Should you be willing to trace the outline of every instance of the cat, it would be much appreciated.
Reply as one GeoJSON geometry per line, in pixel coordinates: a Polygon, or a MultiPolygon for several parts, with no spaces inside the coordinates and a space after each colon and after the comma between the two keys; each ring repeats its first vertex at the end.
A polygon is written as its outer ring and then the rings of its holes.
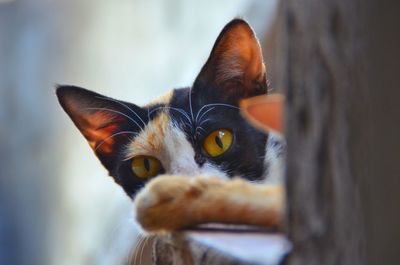
{"type": "Polygon", "coordinates": [[[272,227],[281,227],[284,210],[284,189],[282,185],[282,168],[284,156],[284,139],[277,134],[261,132],[253,127],[240,114],[239,102],[244,99],[268,93],[266,71],[259,43],[253,31],[247,22],[241,19],[234,19],[225,26],[218,37],[207,60],[191,87],[175,89],[164,96],[143,107],[130,103],[110,98],[85,89],[73,86],[58,86],[56,91],[60,104],[87,140],[101,162],[115,181],[135,203],[136,217],[139,223],[146,231],[153,232],[173,231],[209,222],[258,225],[272,227]]]}

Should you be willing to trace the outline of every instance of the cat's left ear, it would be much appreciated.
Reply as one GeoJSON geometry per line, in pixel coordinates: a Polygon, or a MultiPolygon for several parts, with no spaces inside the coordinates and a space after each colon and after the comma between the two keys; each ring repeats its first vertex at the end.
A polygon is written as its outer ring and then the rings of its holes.
{"type": "Polygon", "coordinates": [[[267,89],[266,72],[261,50],[259,43],[253,31],[247,22],[241,19],[235,19],[226,25],[218,37],[216,41],[209,57],[205,65],[204,65],[193,86],[194,93],[201,90],[201,94],[207,93],[208,95],[216,97],[223,101],[235,104],[241,99],[266,93],[267,89]]]}

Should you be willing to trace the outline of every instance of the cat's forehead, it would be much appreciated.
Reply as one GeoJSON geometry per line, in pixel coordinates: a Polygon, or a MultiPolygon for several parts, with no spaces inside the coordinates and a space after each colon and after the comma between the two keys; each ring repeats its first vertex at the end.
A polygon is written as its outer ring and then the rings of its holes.
{"type": "Polygon", "coordinates": [[[171,90],[169,91],[163,95],[151,101],[150,101],[148,105],[150,109],[155,106],[162,105],[169,105],[173,96],[175,92],[174,90],[171,90]]]}
{"type": "Polygon", "coordinates": [[[194,164],[193,158],[195,153],[192,143],[188,139],[188,134],[191,130],[185,126],[191,123],[190,118],[190,111],[186,108],[191,104],[188,102],[189,87],[182,89],[175,89],[156,99],[146,106],[148,110],[148,119],[146,125],[138,132],[136,136],[127,143],[124,153],[125,159],[129,159],[138,156],[143,155],[156,157],[163,162],[164,166],[167,171],[181,167],[181,164],[194,164]],[[179,154],[179,159],[177,160],[177,154],[179,154]],[[175,112],[179,113],[176,117],[175,112]]]}
{"type": "Polygon", "coordinates": [[[128,143],[126,151],[126,158],[129,158],[140,155],[146,155],[159,156],[160,152],[164,147],[166,138],[171,132],[171,120],[169,115],[167,111],[163,108],[162,110],[158,111],[156,117],[150,120],[147,124],[138,134],[133,140],[128,143]]]}
{"type": "Polygon", "coordinates": [[[169,102],[173,93],[171,93],[153,102],[155,107],[149,108],[151,113],[147,123],[127,145],[125,151],[125,158],[128,159],[140,155],[148,155],[156,157],[161,160],[170,159],[170,157],[176,155],[176,152],[193,153],[193,149],[190,143],[186,138],[186,133],[181,128],[178,121],[171,116],[169,102]]]}
{"type": "Polygon", "coordinates": [[[199,168],[194,160],[195,152],[191,144],[187,139],[184,131],[181,130],[179,126],[176,126],[171,118],[167,109],[163,108],[154,118],[150,120],[146,126],[141,130],[137,136],[128,143],[125,152],[125,159],[129,159],[141,155],[152,156],[161,161],[164,169],[167,173],[191,174],[199,168]]]}

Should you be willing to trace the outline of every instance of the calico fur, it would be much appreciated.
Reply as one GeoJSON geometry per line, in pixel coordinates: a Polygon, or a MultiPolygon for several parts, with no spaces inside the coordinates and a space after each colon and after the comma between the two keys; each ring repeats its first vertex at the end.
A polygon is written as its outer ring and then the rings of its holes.
{"type": "Polygon", "coordinates": [[[284,191],[281,185],[281,172],[284,149],[283,141],[278,135],[262,133],[253,127],[240,115],[239,100],[267,93],[266,73],[259,44],[252,29],[244,20],[236,19],[226,25],[217,39],[208,59],[191,87],[177,89],[143,107],[130,103],[110,98],[85,89],[73,86],[59,86],[56,91],[61,105],[81,132],[102,163],[114,179],[135,202],[138,222],[148,231],[171,231],[207,222],[240,223],[276,227],[280,225],[284,208],[284,191]],[[232,146],[220,156],[212,157],[204,151],[204,141],[210,133],[219,129],[229,130],[233,134],[232,146]],[[154,178],[144,179],[134,173],[131,166],[133,158],[144,155],[153,157],[161,162],[161,169],[154,178]]]}

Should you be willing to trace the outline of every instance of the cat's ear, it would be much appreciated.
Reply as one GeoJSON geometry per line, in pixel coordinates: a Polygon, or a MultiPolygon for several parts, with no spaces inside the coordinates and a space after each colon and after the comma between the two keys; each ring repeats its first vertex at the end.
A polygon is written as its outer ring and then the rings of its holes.
{"type": "Polygon", "coordinates": [[[144,120],[146,116],[143,109],[132,104],[112,99],[79,87],[69,86],[59,86],[56,91],[60,104],[67,113],[83,135],[102,163],[111,173],[115,167],[116,161],[121,154],[122,147],[126,144],[130,137],[134,136],[145,124],[144,120]]]}
{"type": "Polygon", "coordinates": [[[197,78],[193,86],[193,90],[201,90],[201,93],[207,93],[217,97],[225,101],[230,101],[235,104],[240,99],[267,93],[267,89],[266,72],[261,50],[259,43],[252,29],[246,21],[239,19],[235,19],[226,25],[218,37],[208,59],[197,78]]]}
{"type": "Polygon", "coordinates": [[[245,99],[240,102],[240,107],[242,115],[253,125],[263,131],[267,132],[271,131],[280,134],[284,133],[283,123],[284,109],[284,96],[280,94],[272,94],[268,95],[264,95],[245,99]]]}

